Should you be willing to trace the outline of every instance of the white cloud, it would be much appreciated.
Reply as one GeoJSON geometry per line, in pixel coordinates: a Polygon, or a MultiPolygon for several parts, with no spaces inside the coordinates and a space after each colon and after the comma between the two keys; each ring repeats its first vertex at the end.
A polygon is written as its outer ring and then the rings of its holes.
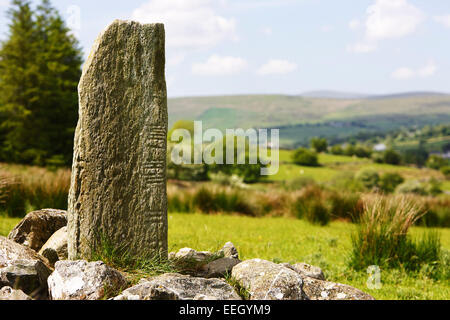
{"type": "Polygon", "coordinates": [[[353,30],[354,30],[358,29],[361,25],[361,21],[358,19],[352,19],[349,23],[349,28],[353,30]]]}
{"type": "MultiPolygon", "coordinates": [[[[367,13],[364,25],[365,31],[364,41],[353,46],[357,49],[352,51],[358,53],[367,53],[375,50],[379,41],[387,39],[393,39],[405,37],[414,33],[425,18],[425,14],[418,8],[411,4],[406,0],[375,0],[375,3],[369,6],[366,13],[367,13]],[[366,46],[361,46],[362,42],[366,46]]],[[[349,25],[351,29],[356,30],[359,26],[357,20],[352,20],[349,25]]]]}
{"type": "Polygon", "coordinates": [[[244,59],[237,57],[227,56],[211,55],[206,62],[194,64],[192,67],[193,74],[203,76],[219,76],[234,75],[239,73],[247,67],[247,63],[244,59]]]}
{"type": "Polygon", "coordinates": [[[441,24],[447,28],[450,28],[450,14],[446,15],[440,16],[435,16],[434,19],[437,22],[441,24]]]}
{"type": "Polygon", "coordinates": [[[437,66],[434,61],[433,62],[432,60],[428,62],[428,64],[418,70],[418,72],[417,72],[420,77],[428,77],[433,76],[436,72],[438,67],[437,66]]]}
{"type": "Polygon", "coordinates": [[[262,75],[273,75],[280,74],[278,75],[286,74],[290,73],[296,70],[297,70],[298,66],[297,64],[290,62],[286,60],[274,59],[272,59],[258,69],[257,74],[262,75]]]}
{"type": "Polygon", "coordinates": [[[372,5],[367,9],[366,32],[366,36],[370,39],[380,40],[394,38],[400,38],[414,33],[419,25],[423,22],[425,16],[420,9],[408,3],[408,0],[376,0],[376,3],[372,5]]]}
{"type": "Polygon", "coordinates": [[[421,77],[419,78],[425,78],[433,76],[437,71],[438,68],[436,64],[433,60],[430,60],[426,65],[422,67],[417,69],[418,70],[408,67],[402,67],[395,70],[391,75],[392,78],[399,80],[404,80],[421,77]]]}
{"type": "Polygon", "coordinates": [[[406,67],[402,67],[395,70],[392,74],[392,78],[399,80],[409,79],[414,77],[416,73],[415,72],[415,71],[411,69],[406,67]]]}
{"type": "Polygon", "coordinates": [[[190,49],[208,48],[228,39],[237,40],[236,29],[236,23],[234,19],[224,17],[216,13],[210,0],[150,0],[138,8],[133,11],[132,19],[145,23],[152,23],[161,22],[165,24],[167,36],[167,46],[179,48],[190,49]]]}

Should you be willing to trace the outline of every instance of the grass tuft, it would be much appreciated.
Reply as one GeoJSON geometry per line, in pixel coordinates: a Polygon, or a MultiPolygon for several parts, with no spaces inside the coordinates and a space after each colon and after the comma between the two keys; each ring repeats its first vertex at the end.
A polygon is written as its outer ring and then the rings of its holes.
{"type": "Polygon", "coordinates": [[[407,234],[410,229],[424,214],[423,209],[409,196],[397,197],[388,198],[376,197],[372,201],[366,202],[363,213],[360,218],[360,224],[357,233],[353,235],[352,240],[353,249],[351,253],[350,266],[357,270],[362,270],[371,265],[375,265],[386,268],[403,268],[410,271],[419,271],[423,265],[428,265],[438,264],[440,260],[441,248],[440,237],[438,233],[432,231],[427,233],[424,237],[414,240],[407,234]]]}

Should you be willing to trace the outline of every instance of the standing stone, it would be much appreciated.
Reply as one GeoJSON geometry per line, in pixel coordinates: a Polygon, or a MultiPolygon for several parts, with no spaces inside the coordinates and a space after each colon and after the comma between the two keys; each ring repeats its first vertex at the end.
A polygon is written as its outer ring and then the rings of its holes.
{"type": "Polygon", "coordinates": [[[79,120],[75,135],[74,156],[68,210],[68,243],[69,259],[89,259],[103,240],[118,248],[125,248],[132,257],[158,256],[167,257],[167,214],[166,169],[167,131],[168,122],[165,74],[165,33],[163,24],[141,24],[134,22],[116,20],[103,31],[96,41],[89,57],[84,66],[79,86],[79,120]]]}

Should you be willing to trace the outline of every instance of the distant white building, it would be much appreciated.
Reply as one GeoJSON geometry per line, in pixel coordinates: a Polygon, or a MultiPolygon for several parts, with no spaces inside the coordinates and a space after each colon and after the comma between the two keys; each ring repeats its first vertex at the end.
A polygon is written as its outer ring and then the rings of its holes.
{"type": "Polygon", "coordinates": [[[375,150],[373,151],[382,152],[387,150],[387,146],[384,144],[383,143],[375,145],[373,149],[375,150]]]}
{"type": "Polygon", "coordinates": [[[438,156],[443,158],[444,159],[450,159],[450,151],[449,151],[445,153],[437,153],[435,152],[430,154],[433,155],[438,156]]]}

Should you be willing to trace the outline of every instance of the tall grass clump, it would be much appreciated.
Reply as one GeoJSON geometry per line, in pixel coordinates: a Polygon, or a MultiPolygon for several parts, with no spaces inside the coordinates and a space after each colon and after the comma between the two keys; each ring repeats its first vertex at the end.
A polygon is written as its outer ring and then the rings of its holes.
{"type": "Polygon", "coordinates": [[[352,236],[352,249],[350,261],[350,266],[357,270],[362,270],[371,265],[376,265],[383,268],[402,268],[413,271],[417,271],[424,265],[437,263],[440,258],[440,252],[441,248],[439,235],[436,233],[429,233],[425,237],[413,240],[408,233],[410,229],[424,214],[423,208],[416,203],[412,197],[404,196],[396,196],[394,197],[376,197],[370,201],[366,201],[363,212],[360,218],[359,227],[357,233],[352,236]]]}
{"type": "Polygon", "coordinates": [[[357,222],[362,213],[364,209],[364,203],[359,193],[348,193],[346,192],[342,193],[336,192],[332,192],[328,198],[331,208],[331,215],[334,220],[344,220],[353,222],[357,222]]]}
{"type": "Polygon", "coordinates": [[[322,188],[315,186],[311,186],[303,189],[300,195],[294,204],[295,211],[298,218],[307,220],[312,223],[324,226],[330,223],[331,217],[328,206],[326,202],[326,197],[325,192],[322,188]]]}
{"type": "Polygon", "coordinates": [[[63,209],[67,209],[67,202],[70,183],[70,170],[66,169],[61,169],[54,171],[50,171],[44,168],[32,167],[25,168],[12,166],[9,168],[0,168],[0,211],[12,217],[23,217],[28,211],[46,208],[63,209]]]}

